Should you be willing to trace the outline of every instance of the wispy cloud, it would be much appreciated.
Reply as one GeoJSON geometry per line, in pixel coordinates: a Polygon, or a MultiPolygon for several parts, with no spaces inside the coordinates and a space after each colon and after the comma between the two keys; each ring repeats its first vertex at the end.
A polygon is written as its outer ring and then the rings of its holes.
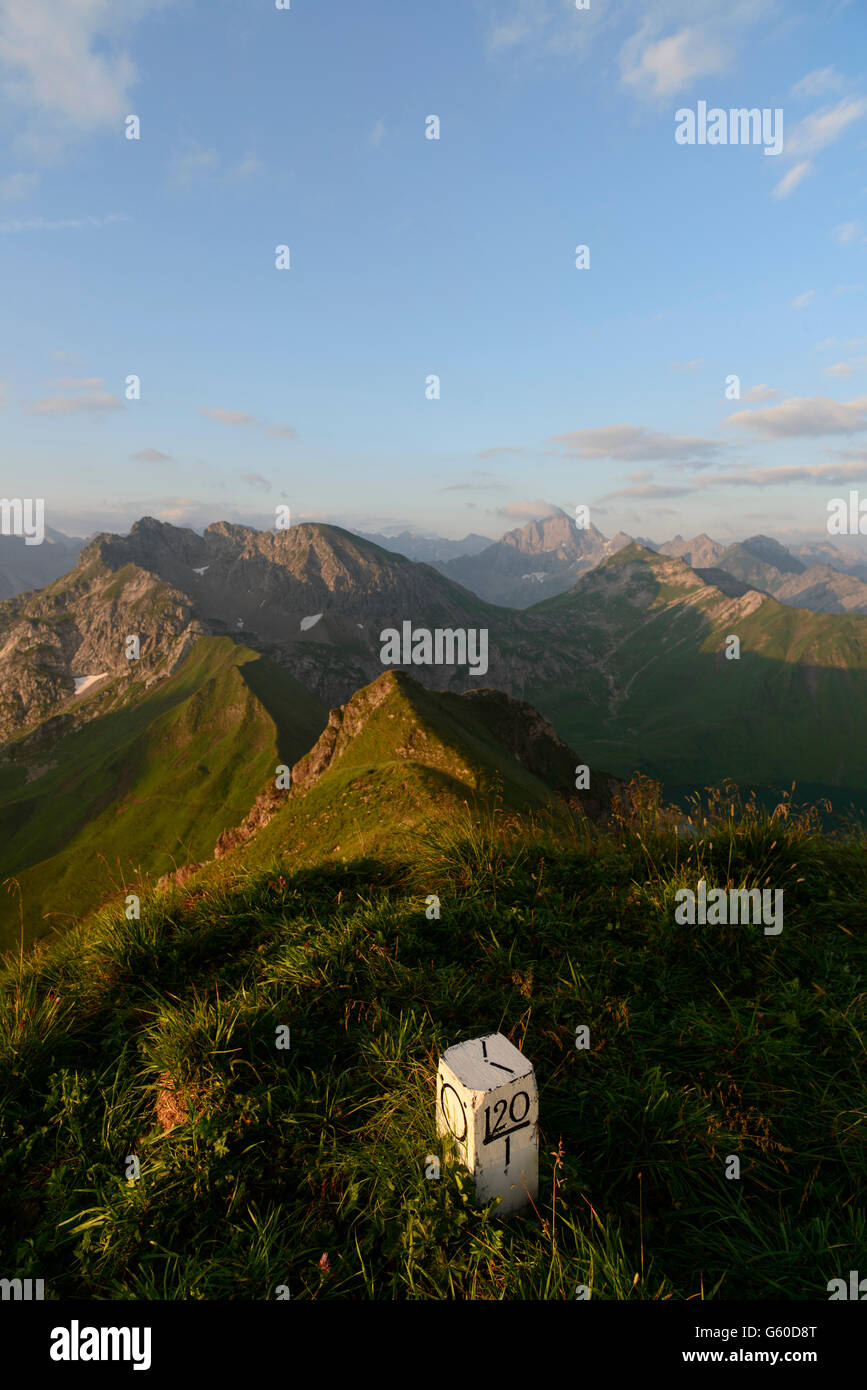
{"type": "Polygon", "coordinates": [[[816,396],[808,398],[791,397],[777,405],[757,410],[736,412],[723,423],[748,430],[765,438],[774,439],[802,437],[816,437],[835,434],[850,434],[867,428],[867,395],[846,403],[835,401],[825,396],[816,396]]]}
{"type": "Polygon", "coordinates": [[[221,408],[212,408],[202,407],[200,413],[204,416],[225,425],[234,426],[247,426],[255,423],[255,417],[244,412],[229,410],[221,408]]]}
{"type": "Polygon", "coordinates": [[[798,123],[786,138],[786,149],[789,156],[812,155],[834,142],[855,122],[867,115],[867,100],[860,97],[846,97],[833,106],[821,109],[798,123]]]}
{"type": "Polygon", "coordinates": [[[149,447],[136,453],[131,456],[132,461],[148,463],[152,463],[175,462],[173,457],[155,448],[149,447]]]}
{"type": "Polygon", "coordinates": [[[369,136],[369,143],[371,147],[377,147],[385,136],[386,130],[384,122],[380,119],[375,124],[369,136]]]}
{"type": "Polygon", "coordinates": [[[499,481],[491,473],[479,472],[465,481],[445,486],[437,490],[441,492],[462,491],[488,491],[497,490],[501,491],[506,489],[506,484],[499,481]]]}
{"type": "Polygon", "coordinates": [[[849,351],[855,351],[863,347],[867,346],[867,337],[845,340],[841,340],[835,337],[828,337],[815,345],[815,351],[825,351],[835,348],[843,348],[849,351]]]}
{"type": "Polygon", "coordinates": [[[863,477],[864,459],[856,458],[850,461],[831,462],[823,464],[741,468],[696,477],[683,485],[641,484],[618,489],[604,495],[600,501],[623,498],[648,499],[664,499],[703,493],[728,487],[765,489],[800,484],[844,485],[863,477]]]}
{"type": "Polygon", "coordinates": [[[270,425],[257,419],[254,415],[242,411],[210,407],[200,407],[200,414],[221,424],[233,427],[243,427],[254,426],[263,430],[267,438],[271,439],[286,438],[297,438],[297,431],[288,426],[279,424],[270,425]]]}
{"type": "Polygon", "coordinates": [[[543,520],[557,517],[562,514],[562,509],[541,499],[533,501],[522,500],[509,503],[502,507],[496,509],[495,514],[507,519],[521,521],[525,523],[536,520],[543,520]]]}
{"type": "Polygon", "coordinates": [[[717,33],[709,32],[699,27],[687,26],[675,33],[656,40],[649,38],[650,25],[646,23],[621,51],[621,80],[640,95],[656,98],[669,98],[690,85],[697,78],[720,72],[729,67],[733,57],[731,45],[717,33]]]}
{"type": "Polygon", "coordinates": [[[264,172],[265,166],[257,156],[249,155],[237,163],[224,168],[218,151],[214,147],[204,148],[194,142],[185,150],[177,154],[172,161],[169,180],[171,186],[182,189],[189,189],[201,177],[218,176],[222,182],[231,184],[257,176],[264,172]]]}
{"type": "Polygon", "coordinates": [[[72,219],[52,220],[39,217],[21,220],[7,220],[0,223],[0,233],[19,233],[31,231],[49,231],[73,229],[99,228],[119,222],[127,222],[131,220],[128,216],[120,214],[110,214],[104,217],[89,217],[72,219]]]}
{"type": "Polygon", "coordinates": [[[863,370],[867,364],[867,357],[863,357],[852,362],[838,362],[825,368],[825,375],[840,379],[848,379],[857,371],[863,370]]]}
{"type": "Polygon", "coordinates": [[[809,290],[794,298],[791,302],[791,307],[797,310],[804,308],[812,301],[815,295],[815,290],[809,290]]]}
{"type": "Polygon", "coordinates": [[[480,451],[476,456],[479,458],[487,458],[499,455],[508,454],[520,455],[526,452],[524,446],[496,446],[480,451]]]}
{"type": "Polygon", "coordinates": [[[753,403],[777,398],[781,395],[781,391],[775,388],[771,388],[765,384],[760,384],[750,388],[743,394],[742,399],[747,402],[753,403]]]}
{"type": "Polygon", "coordinates": [[[589,459],[608,458],[641,461],[713,457],[719,450],[719,445],[710,440],[698,437],[668,435],[629,424],[621,424],[578,430],[550,437],[552,442],[559,445],[567,456],[589,459]]]}
{"type": "Polygon", "coordinates": [[[698,358],[684,362],[674,361],[672,364],[673,369],[682,373],[688,373],[697,371],[704,364],[705,358],[698,358]]]}
{"type": "Polygon", "coordinates": [[[851,96],[842,99],[832,106],[824,107],[802,120],[787,134],[785,142],[785,156],[798,161],[784,176],[774,188],[774,196],[779,199],[789,196],[800,184],[806,175],[813,171],[813,157],[820,151],[840,138],[849,127],[867,115],[867,98],[851,96]]]}
{"type": "Polygon", "coordinates": [[[15,172],[0,179],[0,200],[7,203],[24,200],[34,193],[40,181],[40,175],[34,172],[15,172]]]}
{"type": "Polygon", "coordinates": [[[854,241],[858,238],[860,231],[860,227],[858,223],[854,221],[847,221],[836,226],[834,230],[834,239],[841,244],[847,244],[854,241]]]}
{"type": "Polygon", "coordinates": [[[176,187],[189,188],[198,174],[215,172],[219,166],[219,156],[215,148],[204,149],[196,145],[181,154],[176,155],[172,163],[170,181],[176,187]]]}
{"type": "Polygon", "coordinates": [[[833,67],[829,66],[821,69],[816,69],[808,73],[791,88],[790,95],[796,98],[809,98],[821,96],[827,93],[839,90],[845,85],[843,79],[833,67]]]}
{"type": "Polygon", "coordinates": [[[124,408],[119,398],[109,393],[96,391],[74,396],[55,395],[41,399],[33,404],[29,409],[29,413],[37,415],[69,415],[85,413],[95,414],[124,408]]]}
{"type": "Polygon", "coordinates": [[[258,473],[246,473],[241,475],[242,481],[260,491],[267,492],[271,491],[271,482],[258,473]]]}
{"type": "Polygon", "coordinates": [[[811,170],[812,166],[809,160],[804,160],[793,166],[776,185],[773,191],[773,196],[778,199],[782,199],[791,195],[811,170]]]}
{"type": "Polygon", "coordinates": [[[243,181],[250,178],[256,177],[265,172],[265,163],[255,155],[248,155],[236,164],[229,167],[224,176],[225,181],[230,183],[243,181]]]}

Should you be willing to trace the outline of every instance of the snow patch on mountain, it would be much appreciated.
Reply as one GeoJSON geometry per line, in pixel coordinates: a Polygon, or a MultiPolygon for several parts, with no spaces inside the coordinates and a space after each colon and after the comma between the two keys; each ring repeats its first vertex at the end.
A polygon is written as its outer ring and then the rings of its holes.
{"type": "Polygon", "coordinates": [[[108,672],[88,675],[87,676],[73,677],[76,695],[84,693],[88,689],[94,684],[107,676],[108,672]]]}

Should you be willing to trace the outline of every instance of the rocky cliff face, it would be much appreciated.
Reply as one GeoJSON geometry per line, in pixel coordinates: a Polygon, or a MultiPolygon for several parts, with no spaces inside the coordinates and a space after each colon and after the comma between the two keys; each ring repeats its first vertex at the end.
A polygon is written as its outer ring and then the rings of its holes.
{"type": "MultiPolygon", "coordinates": [[[[126,537],[99,534],[84,548],[74,569],[47,588],[0,603],[0,740],[7,740],[50,718],[81,720],[108,709],[141,681],[146,685],[170,675],[197,635],[229,635],[271,657],[326,703],[336,706],[383,673],[381,632],[410,621],[415,628],[487,629],[489,668],[484,682],[521,692],[524,683],[548,667],[556,675],[563,661],[533,639],[538,624],[503,610],[490,609],[470,593],[435,572],[332,526],[302,525],[283,531],[261,532],[224,522],[208,527],[203,535],[144,517],[126,537]],[[124,646],[130,633],[140,638],[141,659],[128,662],[124,646]]],[[[414,677],[432,689],[471,689],[479,683],[466,666],[413,666],[414,677]]]]}
{"type": "Polygon", "coordinates": [[[98,547],[91,545],[84,551],[74,571],[44,589],[19,595],[0,604],[0,740],[5,741],[29,730],[50,715],[71,726],[108,707],[139,681],[146,686],[173,673],[201,629],[185,596],[146,571],[130,564],[117,574],[100,560],[98,547]],[[127,659],[127,637],[137,636],[141,653],[137,660],[127,659]]]}

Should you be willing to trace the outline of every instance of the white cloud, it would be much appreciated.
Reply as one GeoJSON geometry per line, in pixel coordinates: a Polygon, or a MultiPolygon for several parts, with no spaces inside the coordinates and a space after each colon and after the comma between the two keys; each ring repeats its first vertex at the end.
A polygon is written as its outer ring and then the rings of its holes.
{"type": "Polygon", "coordinates": [[[833,67],[829,66],[824,68],[811,71],[792,87],[790,94],[794,97],[814,97],[823,95],[829,92],[839,90],[844,85],[843,80],[833,67]]]}
{"type": "Polygon", "coordinates": [[[741,411],[727,418],[725,424],[741,427],[767,438],[815,437],[833,434],[850,434],[867,428],[867,395],[847,402],[836,402],[824,395],[808,398],[790,398],[777,405],[753,411],[741,411]]]}
{"type": "Polygon", "coordinates": [[[131,456],[132,461],[158,463],[174,461],[173,456],[168,455],[159,450],[149,447],[131,456]]]}
{"type": "Polygon", "coordinates": [[[624,47],[621,53],[621,74],[623,82],[641,95],[667,99],[687,87],[697,78],[725,70],[732,61],[732,48],[718,36],[699,28],[687,27],[665,38],[648,42],[646,25],[624,47]]]}
{"type": "Polygon", "coordinates": [[[561,445],[567,456],[589,459],[610,458],[639,461],[709,457],[717,452],[719,446],[709,440],[696,437],[678,437],[650,431],[645,427],[624,424],[578,430],[551,437],[551,442],[561,445]]]}
{"type": "Polygon", "coordinates": [[[77,230],[89,228],[100,228],[114,223],[132,220],[124,215],[111,214],[102,218],[93,217],[57,220],[53,221],[39,217],[22,220],[11,219],[0,223],[0,233],[20,233],[31,231],[77,230]]]}
{"type": "Polygon", "coordinates": [[[31,196],[39,184],[40,176],[36,173],[17,172],[0,179],[0,201],[7,202],[21,201],[31,196]]]}
{"type": "Polygon", "coordinates": [[[505,518],[527,522],[554,518],[562,515],[562,509],[541,499],[537,499],[533,501],[523,500],[509,503],[496,510],[495,514],[505,518]]]}
{"type": "Polygon", "coordinates": [[[265,169],[264,162],[254,155],[248,155],[235,166],[230,167],[225,176],[227,182],[241,181],[262,174],[265,169]]]}
{"type": "Polygon", "coordinates": [[[603,500],[625,497],[650,498],[670,498],[729,487],[750,488],[762,488],[785,486],[794,483],[820,483],[826,485],[841,485],[864,478],[864,459],[855,459],[850,462],[830,462],[825,464],[740,468],[694,478],[684,485],[644,484],[620,489],[604,495],[603,500]]]}
{"type": "Polygon", "coordinates": [[[814,170],[811,157],[838,139],[856,121],[867,115],[867,99],[856,97],[849,97],[839,100],[835,105],[822,108],[802,120],[785,137],[785,156],[799,161],[786,173],[773,190],[774,198],[781,199],[787,197],[798,187],[806,175],[814,170]]]}
{"type": "Polygon", "coordinates": [[[122,403],[117,397],[108,393],[95,391],[87,394],[75,396],[65,396],[57,395],[41,399],[32,406],[29,413],[40,415],[67,415],[83,413],[96,413],[123,408],[122,403]]]}
{"type": "Polygon", "coordinates": [[[511,0],[508,13],[504,14],[503,0],[496,0],[487,7],[496,11],[488,27],[487,46],[489,54],[500,55],[511,52],[532,53],[539,50],[557,55],[580,55],[589,51],[595,32],[605,21],[604,6],[597,5],[577,14],[574,0],[511,0]]]}
{"type": "Polygon", "coordinates": [[[201,408],[200,413],[204,416],[225,425],[236,426],[245,426],[255,423],[255,417],[244,412],[229,410],[221,408],[201,408]]]}
{"type": "Polygon", "coordinates": [[[205,149],[194,142],[183,152],[175,155],[172,163],[169,182],[171,186],[188,190],[199,176],[218,176],[224,184],[238,183],[264,173],[265,165],[257,156],[249,154],[237,163],[223,170],[221,158],[217,150],[212,147],[205,149]]]}
{"type": "Polygon", "coordinates": [[[382,140],[385,134],[385,125],[382,120],[378,120],[371,131],[369,138],[369,144],[373,147],[378,146],[382,140]]]}
{"type": "Polygon", "coordinates": [[[477,455],[478,458],[486,458],[498,455],[507,454],[523,454],[525,450],[524,446],[496,446],[479,451],[477,455]]]}
{"type": "Polygon", "coordinates": [[[255,426],[264,430],[266,437],[270,439],[287,438],[297,438],[297,431],[287,425],[266,425],[253,415],[240,411],[221,408],[210,408],[204,407],[199,409],[201,415],[228,426],[255,426]]]}
{"type": "Polygon", "coordinates": [[[262,491],[267,492],[271,490],[271,482],[258,473],[247,473],[241,475],[242,480],[250,486],[262,491]]]}
{"type": "Polygon", "coordinates": [[[867,101],[863,98],[845,98],[832,107],[827,107],[809,116],[799,123],[786,138],[786,152],[791,155],[810,155],[826,147],[838,139],[850,125],[867,114],[867,101]]]}
{"type": "Polygon", "coordinates": [[[834,237],[837,242],[841,244],[847,244],[857,239],[860,229],[859,224],[853,221],[848,221],[838,225],[834,230],[834,237]]]}
{"type": "Polygon", "coordinates": [[[699,370],[706,359],[699,358],[683,362],[676,361],[671,364],[676,371],[683,372],[693,372],[699,370]]]}
{"type": "Polygon", "coordinates": [[[42,158],[57,158],[72,139],[114,126],[120,131],[123,117],[131,111],[131,91],[137,80],[135,65],[124,47],[133,25],[163,4],[165,0],[125,0],[122,6],[110,0],[73,0],[64,4],[45,0],[0,0],[0,62],[4,75],[3,89],[6,99],[24,115],[24,127],[17,143],[42,158]]]}
{"type": "Polygon", "coordinates": [[[204,149],[195,144],[187,151],[174,157],[170,182],[174,187],[190,188],[196,175],[216,172],[219,166],[219,156],[215,148],[204,149]]]}
{"type": "Polygon", "coordinates": [[[815,290],[810,290],[801,294],[791,301],[791,307],[799,310],[807,306],[813,299],[815,295],[815,290]]]}
{"type": "Polygon", "coordinates": [[[771,388],[765,384],[760,384],[748,389],[744,394],[742,398],[745,402],[753,403],[778,398],[781,393],[779,389],[771,388]]]}
{"type": "Polygon", "coordinates": [[[847,379],[851,377],[854,372],[862,370],[867,366],[867,357],[855,358],[852,362],[839,362],[825,368],[825,374],[832,377],[840,379],[847,379]]]}
{"type": "Polygon", "coordinates": [[[758,468],[720,475],[714,481],[724,485],[765,487],[787,485],[793,482],[819,482],[827,484],[841,484],[863,476],[863,462],[833,463],[816,465],[798,465],[758,468]]]}
{"type": "Polygon", "coordinates": [[[787,197],[797,188],[804,178],[813,168],[811,161],[805,160],[793,166],[784,176],[775,187],[773,191],[773,196],[779,199],[787,197]]]}
{"type": "Polygon", "coordinates": [[[825,351],[837,347],[843,347],[850,351],[855,351],[863,347],[867,346],[867,338],[859,338],[842,341],[834,337],[830,337],[815,345],[815,351],[825,351]]]}

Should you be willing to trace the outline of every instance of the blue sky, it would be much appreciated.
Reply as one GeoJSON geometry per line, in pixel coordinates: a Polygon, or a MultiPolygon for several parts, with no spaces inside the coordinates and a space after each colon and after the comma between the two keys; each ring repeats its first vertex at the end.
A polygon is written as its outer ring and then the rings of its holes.
{"type": "Polygon", "coordinates": [[[823,534],[828,499],[867,484],[867,13],[861,2],[594,0],[580,12],[572,0],[294,0],[282,11],[269,0],[0,0],[0,226],[4,330],[0,352],[3,496],[44,496],[47,524],[74,534],[125,529],[143,513],[197,528],[222,518],[269,526],[281,501],[296,519],[319,518],[372,530],[404,524],[448,535],[499,534],[554,506],[585,504],[604,533],[803,536],[823,534]],[[675,111],[708,107],[783,110],[783,151],[774,157],[757,145],[678,145],[675,111]],[[129,375],[141,377],[141,400],[124,399],[129,375]],[[289,245],[291,269],[275,269],[276,246],[289,245]],[[127,115],[140,117],[140,140],[124,138],[127,115]],[[740,400],[725,399],[728,375],[740,376],[740,400]],[[575,269],[577,245],[590,246],[590,268],[575,269]],[[427,116],[440,118],[440,140],[425,139],[427,116]],[[440,399],[425,398],[429,375],[440,376],[440,399]]]}

